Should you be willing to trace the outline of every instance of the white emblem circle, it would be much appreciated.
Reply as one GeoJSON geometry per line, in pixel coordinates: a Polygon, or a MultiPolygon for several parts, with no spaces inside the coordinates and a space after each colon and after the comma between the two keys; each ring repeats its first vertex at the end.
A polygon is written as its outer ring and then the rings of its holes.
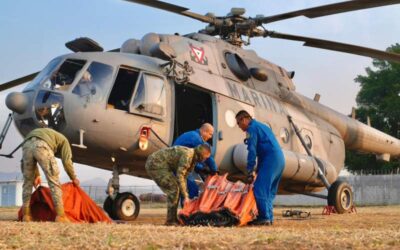
{"type": "Polygon", "coordinates": [[[236,126],[236,122],[235,113],[231,110],[227,110],[225,113],[225,120],[228,126],[232,128],[236,126]]]}

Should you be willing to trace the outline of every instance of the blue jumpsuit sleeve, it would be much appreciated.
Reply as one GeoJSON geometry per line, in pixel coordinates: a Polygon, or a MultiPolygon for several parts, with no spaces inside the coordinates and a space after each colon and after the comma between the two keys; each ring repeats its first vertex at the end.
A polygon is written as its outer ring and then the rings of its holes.
{"type": "Polygon", "coordinates": [[[208,158],[205,162],[209,167],[211,171],[216,172],[218,171],[218,167],[217,167],[214,159],[212,156],[208,158]]]}
{"type": "Polygon", "coordinates": [[[200,170],[204,169],[204,167],[203,163],[196,163],[195,167],[195,171],[202,171],[200,170]]]}
{"type": "Polygon", "coordinates": [[[257,137],[256,129],[249,127],[247,131],[247,147],[248,151],[247,164],[247,170],[248,172],[252,172],[253,171],[256,164],[256,158],[257,152],[256,150],[258,138],[257,137]]]}

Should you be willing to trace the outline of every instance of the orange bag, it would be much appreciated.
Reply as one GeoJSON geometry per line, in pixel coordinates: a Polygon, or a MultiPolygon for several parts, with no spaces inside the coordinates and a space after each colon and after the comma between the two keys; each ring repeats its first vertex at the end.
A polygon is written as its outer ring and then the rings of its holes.
{"type": "Polygon", "coordinates": [[[209,223],[209,221],[205,221],[202,219],[206,216],[212,216],[214,212],[218,211],[222,206],[228,192],[233,184],[227,180],[227,174],[223,176],[216,175],[208,177],[205,183],[203,192],[199,198],[191,200],[179,213],[179,217],[184,224],[193,225],[198,225],[197,220],[201,220],[205,223],[209,223]]]}
{"type": "Polygon", "coordinates": [[[245,184],[239,181],[234,183],[227,180],[227,173],[223,176],[214,175],[208,178],[205,183],[205,189],[198,199],[191,200],[179,213],[179,217],[182,223],[186,225],[201,225],[222,226],[245,225],[257,215],[256,205],[252,185],[245,184]]]}
{"type": "Polygon", "coordinates": [[[253,189],[253,185],[245,184],[241,182],[236,182],[233,186],[226,198],[225,202],[223,207],[228,211],[237,219],[240,226],[245,225],[254,219],[258,213],[254,196],[253,189]]]}
{"type": "MultiPolygon", "coordinates": [[[[90,223],[103,222],[111,223],[111,220],[104,212],[80,187],[71,183],[67,183],[62,185],[63,200],[65,213],[71,222],[86,222],[90,223]]],[[[40,186],[32,195],[30,204],[32,219],[35,221],[55,221],[56,213],[53,201],[51,197],[51,193],[49,188],[40,186]]],[[[18,213],[18,219],[22,221],[23,214],[21,208],[18,213]]]]}
{"type": "Polygon", "coordinates": [[[212,177],[217,178],[217,181],[212,185],[206,185],[205,188],[210,190],[208,194],[206,190],[203,194],[203,201],[200,205],[200,211],[204,212],[208,213],[206,212],[218,211],[222,205],[223,205],[227,195],[233,185],[233,183],[227,180],[227,176],[228,174],[223,175],[225,176],[220,176],[216,175],[212,177]]]}

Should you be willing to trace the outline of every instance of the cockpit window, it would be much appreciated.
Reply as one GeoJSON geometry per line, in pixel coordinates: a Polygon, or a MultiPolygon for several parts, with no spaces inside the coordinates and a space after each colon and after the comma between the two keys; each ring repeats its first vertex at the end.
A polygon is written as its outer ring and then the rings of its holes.
{"type": "Polygon", "coordinates": [[[73,82],[78,72],[82,69],[86,62],[85,60],[71,59],[67,59],[60,67],[59,69],[53,72],[47,80],[43,83],[43,87],[51,89],[60,90],[68,90],[69,87],[73,82]]]}
{"type": "Polygon", "coordinates": [[[28,84],[24,90],[25,91],[34,89],[36,87],[41,84],[44,80],[49,78],[51,74],[56,68],[59,64],[62,58],[58,57],[49,62],[47,66],[35,77],[33,81],[28,84]]]}
{"type": "Polygon", "coordinates": [[[107,92],[105,88],[107,85],[107,83],[110,83],[112,79],[113,67],[109,65],[101,63],[96,62],[92,62],[88,69],[83,73],[81,78],[78,83],[75,87],[72,92],[82,97],[89,97],[93,101],[99,101],[103,99],[105,93],[107,92]]]}
{"type": "Polygon", "coordinates": [[[121,67],[118,72],[118,74],[111,92],[108,101],[107,107],[122,110],[129,111],[129,104],[138,78],[139,72],[128,68],[121,67]]]}
{"type": "Polygon", "coordinates": [[[166,95],[165,84],[163,78],[156,76],[147,74],[143,74],[139,82],[134,100],[132,104],[133,109],[141,113],[143,112],[155,115],[160,117],[165,116],[166,100],[166,95]]]}
{"type": "Polygon", "coordinates": [[[39,123],[43,127],[49,127],[59,131],[63,130],[66,124],[65,119],[63,104],[63,96],[60,94],[52,92],[42,90],[38,94],[36,98],[35,105],[35,111],[36,117],[39,123]]]}

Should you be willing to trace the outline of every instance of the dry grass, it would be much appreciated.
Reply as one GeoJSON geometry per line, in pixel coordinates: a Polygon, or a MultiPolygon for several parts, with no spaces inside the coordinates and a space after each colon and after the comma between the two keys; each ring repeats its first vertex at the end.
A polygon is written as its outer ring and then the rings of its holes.
{"type": "Polygon", "coordinates": [[[165,209],[143,209],[137,221],[129,224],[115,224],[111,225],[101,224],[90,225],[86,224],[29,223],[14,222],[17,209],[10,209],[0,208],[0,248],[49,249],[59,249],[63,248],[78,249],[163,249],[167,248],[188,249],[367,249],[400,249],[400,206],[391,206],[389,207],[366,207],[358,208],[358,214],[352,214],[324,216],[320,215],[322,208],[300,208],[312,212],[312,218],[307,220],[289,220],[281,217],[280,213],[288,208],[276,208],[276,221],[273,227],[212,228],[208,227],[168,227],[161,225],[165,217],[165,209]]]}

